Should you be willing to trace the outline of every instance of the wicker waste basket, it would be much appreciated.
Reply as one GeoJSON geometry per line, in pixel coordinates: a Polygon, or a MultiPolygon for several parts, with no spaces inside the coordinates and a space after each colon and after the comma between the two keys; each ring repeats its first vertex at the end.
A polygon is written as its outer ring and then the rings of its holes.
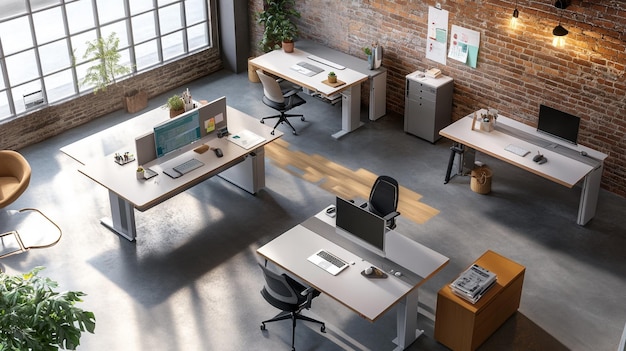
{"type": "Polygon", "coordinates": [[[491,187],[492,177],[493,173],[489,167],[485,166],[475,167],[471,172],[471,181],[470,186],[472,191],[481,194],[487,194],[491,191],[491,187]]]}

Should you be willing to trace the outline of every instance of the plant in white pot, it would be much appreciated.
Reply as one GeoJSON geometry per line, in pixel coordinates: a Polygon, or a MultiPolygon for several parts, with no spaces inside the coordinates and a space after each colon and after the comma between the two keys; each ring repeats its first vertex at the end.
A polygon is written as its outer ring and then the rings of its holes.
{"type": "Polygon", "coordinates": [[[82,292],[72,291],[57,292],[53,290],[59,286],[55,281],[37,275],[44,267],[37,267],[25,274],[12,276],[0,272],[0,350],[56,350],[60,349],[75,350],[79,345],[82,332],[94,333],[95,327],[95,318],[94,314],[77,307],[76,303],[81,302],[82,292]]]}

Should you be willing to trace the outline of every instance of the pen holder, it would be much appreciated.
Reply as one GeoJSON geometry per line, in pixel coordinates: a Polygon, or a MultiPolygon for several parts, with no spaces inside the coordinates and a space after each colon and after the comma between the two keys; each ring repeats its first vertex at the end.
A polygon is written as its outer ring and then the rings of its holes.
{"type": "Polygon", "coordinates": [[[138,180],[145,179],[145,170],[142,168],[138,168],[136,172],[136,177],[138,180]]]}

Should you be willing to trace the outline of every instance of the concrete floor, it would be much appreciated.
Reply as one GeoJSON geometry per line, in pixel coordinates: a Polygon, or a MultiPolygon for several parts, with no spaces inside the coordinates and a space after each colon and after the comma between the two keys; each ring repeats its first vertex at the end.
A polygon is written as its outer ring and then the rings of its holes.
{"type": "MultiPolygon", "coordinates": [[[[41,274],[58,281],[62,288],[87,292],[82,307],[96,313],[96,334],[84,334],[80,350],[288,350],[291,336],[289,323],[268,325],[268,331],[259,330],[259,322],[278,313],[259,294],[263,282],[255,249],[334,201],[334,196],[314,184],[295,177],[266,161],[266,189],[253,196],[217,177],[211,179],[147,211],[136,213],[138,239],[133,243],[108,231],[98,220],[110,213],[107,191],[78,172],[79,163],[58,150],[64,146],[133,117],[120,111],[19,151],[29,160],[34,171],[29,189],[10,208],[36,207],[55,220],[65,232],[62,240],[56,246],[6,258],[0,264],[8,273],[21,273],[40,265],[47,267],[41,274]]],[[[470,190],[468,177],[457,176],[444,186],[443,181],[451,143],[445,139],[433,144],[404,133],[402,116],[389,115],[365,126],[337,141],[329,136],[341,128],[341,109],[307,96],[308,103],[298,109],[306,114],[307,122],[293,121],[300,134],[294,137],[283,125],[284,137],[295,149],[318,154],[352,169],[364,168],[376,174],[389,174],[408,188],[424,196],[420,200],[442,212],[422,225],[399,217],[397,230],[451,258],[447,267],[420,289],[419,324],[426,332],[408,350],[446,350],[432,337],[437,291],[489,248],[527,267],[520,309],[479,350],[616,350],[626,319],[626,254],[626,199],[601,190],[596,217],[585,227],[575,224],[580,188],[569,189],[489,157],[476,155],[494,170],[492,194],[479,195],[470,190]]],[[[395,309],[373,324],[364,320],[323,294],[314,301],[312,312],[327,322],[327,333],[322,335],[317,327],[300,324],[296,333],[297,350],[391,350],[395,329],[395,309]]],[[[246,72],[237,75],[222,71],[187,85],[195,97],[210,100],[225,95],[229,105],[259,118],[274,112],[261,103],[262,86],[248,81],[246,72]]],[[[170,94],[151,99],[149,108],[158,108],[170,94]]]]}

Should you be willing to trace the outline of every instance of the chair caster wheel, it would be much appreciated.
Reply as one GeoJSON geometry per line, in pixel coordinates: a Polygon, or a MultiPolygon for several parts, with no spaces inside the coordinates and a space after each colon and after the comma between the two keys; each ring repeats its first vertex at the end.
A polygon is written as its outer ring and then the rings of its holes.
{"type": "Polygon", "coordinates": [[[260,325],[260,329],[263,331],[264,330],[266,330],[266,328],[265,324],[261,324],[263,325],[260,325]]]}
{"type": "Polygon", "coordinates": [[[320,329],[322,333],[325,333],[326,331],[325,325],[322,325],[320,329]]]}
{"type": "Polygon", "coordinates": [[[274,131],[271,131],[270,134],[273,135],[274,135],[274,131]]]}
{"type": "Polygon", "coordinates": [[[305,121],[305,118],[303,117],[301,117],[301,121],[305,121]]]}
{"type": "Polygon", "coordinates": [[[297,135],[297,132],[295,131],[291,132],[294,134],[292,135],[297,135]]]}
{"type": "Polygon", "coordinates": [[[264,120],[260,120],[260,123],[264,124],[264,120]]]}

